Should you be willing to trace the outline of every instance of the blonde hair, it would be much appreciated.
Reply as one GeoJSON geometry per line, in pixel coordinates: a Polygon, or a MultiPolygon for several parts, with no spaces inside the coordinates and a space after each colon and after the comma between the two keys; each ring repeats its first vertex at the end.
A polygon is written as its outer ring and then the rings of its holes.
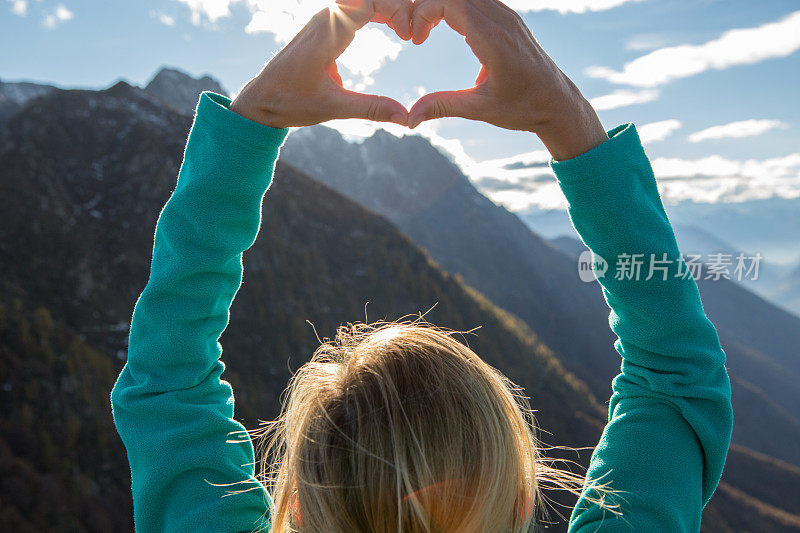
{"type": "Polygon", "coordinates": [[[335,340],[321,345],[290,381],[281,416],[256,432],[263,448],[261,478],[272,496],[271,526],[274,533],[301,532],[406,532],[410,533],[459,532],[521,532],[531,530],[542,501],[540,482],[578,494],[584,481],[581,476],[554,468],[540,454],[531,407],[519,388],[454,337],[454,333],[433,327],[419,320],[410,322],[347,325],[338,329],[335,340]]]}

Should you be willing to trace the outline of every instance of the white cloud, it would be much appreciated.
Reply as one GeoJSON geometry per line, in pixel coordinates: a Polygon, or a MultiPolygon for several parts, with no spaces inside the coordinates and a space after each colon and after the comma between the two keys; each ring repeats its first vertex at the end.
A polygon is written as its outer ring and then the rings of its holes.
{"type": "Polygon", "coordinates": [[[423,86],[416,86],[409,92],[405,93],[401,99],[399,100],[406,108],[410,108],[419,98],[428,93],[428,90],[423,86]]]}
{"type": "Polygon", "coordinates": [[[779,120],[757,119],[752,119],[733,122],[727,124],[714,126],[691,134],[688,138],[689,141],[695,143],[710,139],[735,138],[740,138],[760,135],[770,130],[778,128],[785,128],[789,125],[779,120]]]}
{"type": "Polygon", "coordinates": [[[738,65],[751,64],[773,58],[785,57],[800,49],[800,11],[797,11],[778,21],[751,28],[728,30],[717,39],[698,45],[683,45],[661,48],[638,58],[624,65],[621,71],[599,66],[591,67],[587,70],[588,76],[605,79],[613,83],[644,87],[655,87],[675,79],[687,77],[712,69],[723,69],[738,65]]]}
{"type": "Polygon", "coordinates": [[[26,0],[9,0],[12,4],[11,12],[19,16],[23,17],[27,15],[28,1],[26,0]]]}
{"type": "Polygon", "coordinates": [[[48,29],[53,29],[62,23],[70,20],[74,18],[74,13],[67,8],[64,4],[58,4],[54,10],[45,12],[42,22],[43,26],[48,29]]]}
{"type": "Polygon", "coordinates": [[[533,191],[521,191],[507,190],[494,192],[488,191],[482,191],[495,202],[504,206],[511,211],[520,212],[528,210],[534,207],[545,210],[562,209],[566,209],[567,205],[567,201],[563,193],[554,178],[551,182],[543,184],[533,191]]]}
{"type": "Polygon", "coordinates": [[[673,119],[664,120],[645,124],[637,128],[640,138],[643,143],[650,143],[663,140],[683,125],[679,120],[673,119]]]}
{"type": "MultiPolygon", "coordinates": [[[[698,159],[656,158],[651,161],[657,179],[659,191],[665,203],[674,204],[683,201],[709,202],[738,202],[776,197],[789,198],[800,197],[800,152],[781,157],[761,160],[756,159],[736,160],[714,155],[698,159]]],[[[500,185],[490,180],[473,180],[483,193],[514,211],[524,211],[531,208],[548,209],[566,209],[566,200],[554,181],[546,178],[546,169],[542,168],[529,173],[526,177],[521,171],[512,181],[507,174],[503,177],[506,181],[500,185]]]]}
{"type": "Polygon", "coordinates": [[[398,40],[390,37],[381,28],[369,27],[358,31],[353,42],[338,59],[339,63],[350,71],[351,73],[367,77],[377,71],[388,61],[396,60],[403,46],[398,40]]]}
{"type": "Polygon", "coordinates": [[[629,50],[640,51],[651,50],[663,47],[667,44],[667,40],[664,36],[657,34],[639,34],[631,37],[625,44],[625,48],[629,50]]]}
{"type": "Polygon", "coordinates": [[[571,13],[583,13],[591,11],[602,11],[612,9],[627,3],[641,1],[643,0],[506,0],[505,4],[513,9],[523,12],[553,10],[562,14],[571,13]]]}
{"type": "Polygon", "coordinates": [[[192,23],[199,26],[204,15],[209,22],[213,23],[222,18],[230,16],[230,5],[239,0],[177,0],[190,8],[192,15],[192,23]]]}
{"type": "Polygon", "coordinates": [[[716,155],[693,160],[674,158],[656,158],[651,162],[658,180],[662,196],[667,203],[675,203],[685,200],[691,200],[701,202],[736,202],[776,197],[791,198],[800,197],[800,153],[794,153],[781,157],[759,160],[755,159],[735,160],[716,155]]]}
{"type": "Polygon", "coordinates": [[[486,166],[490,168],[515,168],[537,166],[548,164],[551,158],[550,153],[546,150],[536,150],[519,154],[509,157],[484,161],[479,165],[486,166]]]}
{"type": "Polygon", "coordinates": [[[151,18],[155,18],[161,23],[167,26],[171,27],[175,25],[175,18],[165,13],[159,11],[151,10],[150,13],[151,18]]]}
{"type": "Polygon", "coordinates": [[[728,159],[718,155],[714,155],[692,160],[678,158],[669,158],[663,157],[653,159],[651,163],[656,176],[661,179],[684,178],[690,178],[698,176],[715,177],[732,177],[739,173],[741,167],[741,163],[737,161],[728,159]]]}
{"type": "Polygon", "coordinates": [[[603,111],[615,109],[635,104],[645,103],[657,100],[660,95],[660,91],[653,89],[646,89],[637,91],[622,89],[613,92],[609,94],[596,97],[590,100],[591,105],[598,111],[603,111]]]}
{"type": "Polygon", "coordinates": [[[246,0],[246,3],[252,14],[251,21],[244,30],[249,33],[267,32],[273,34],[279,43],[288,43],[294,36],[308,21],[313,15],[330,4],[329,0],[246,0]]]}

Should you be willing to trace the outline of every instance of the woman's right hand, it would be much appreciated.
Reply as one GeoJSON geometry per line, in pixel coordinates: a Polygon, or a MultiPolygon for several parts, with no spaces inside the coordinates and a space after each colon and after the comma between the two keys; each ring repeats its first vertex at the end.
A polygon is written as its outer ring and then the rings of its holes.
{"type": "Polygon", "coordinates": [[[411,39],[412,0],[336,0],[336,7],[323,9],[267,64],[259,74],[245,85],[230,106],[231,110],[251,120],[275,128],[307,126],[334,119],[357,118],[407,125],[407,109],[398,102],[388,97],[358,93],[344,89],[335,61],[352,42],[356,31],[371,21],[387,23],[404,40],[411,39]]]}

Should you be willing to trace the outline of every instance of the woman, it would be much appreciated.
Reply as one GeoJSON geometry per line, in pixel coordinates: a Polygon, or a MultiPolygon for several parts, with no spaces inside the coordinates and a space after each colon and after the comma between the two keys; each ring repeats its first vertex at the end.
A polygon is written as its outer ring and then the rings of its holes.
{"type": "Polygon", "coordinates": [[[609,274],[600,278],[623,367],[614,381],[607,426],[592,457],[583,491],[570,519],[570,531],[699,531],[702,508],[710,500],[722,473],[732,426],[729,382],[716,330],[704,314],[694,279],[687,276],[649,164],[633,125],[623,125],[606,132],[588,102],[538,45],[518,15],[497,0],[340,0],[336,9],[321,11],[232,101],[210,93],[202,94],[176,188],[157,223],[150,279],[136,305],[132,319],[128,360],[111,395],[115,421],[127,449],[132,472],[135,522],[139,531],[176,531],[449,532],[528,531],[533,525],[540,481],[564,479],[547,468],[538,453],[525,406],[506,379],[446,333],[417,323],[343,329],[335,342],[322,346],[292,380],[282,418],[271,426],[271,454],[266,455],[267,488],[256,479],[252,441],[233,417],[233,391],[220,377],[224,369],[218,340],[228,322],[228,309],[242,280],[241,253],[254,243],[260,224],[261,203],[288,127],[310,125],[336,118],[363,118],[415,126],[426,120],[455,115],[537,134],[553,156],[552,167],[568,201],[571,219],[586,245],[611,265],[635,254],[641,261],[641,277],[609,274]],[[421,44],[441,19],[462,35],[483,65],[474,89],[425,95],[408,111],[392,99],[344,91],[334,61],[369,20],[388,23],[401,38],[421,44]]]}

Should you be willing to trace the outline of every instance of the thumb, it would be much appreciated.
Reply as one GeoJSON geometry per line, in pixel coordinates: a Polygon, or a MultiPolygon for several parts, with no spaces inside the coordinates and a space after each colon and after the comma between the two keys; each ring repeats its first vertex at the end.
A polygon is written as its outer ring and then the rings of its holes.
{"type": "Polygon", "coordinates": [[[442,91],[424,95],[413,105],[409,113],[408,125],[412,130],[424,121],[448,117],[458,117],[470,119],[478,119],[478,107],[477,96],[473,89],[456,91],[442,91]]]}
{"type": "Polygon", "coordinates": [[[408,112],[402,104],[390,98],[383,96],[365,94],[342,89],[336,92],[334,97],[332,113],[334,117],[340,119],[357,118],[380,122],[392,122],[405,126],[408,122],[408,112]]]}

